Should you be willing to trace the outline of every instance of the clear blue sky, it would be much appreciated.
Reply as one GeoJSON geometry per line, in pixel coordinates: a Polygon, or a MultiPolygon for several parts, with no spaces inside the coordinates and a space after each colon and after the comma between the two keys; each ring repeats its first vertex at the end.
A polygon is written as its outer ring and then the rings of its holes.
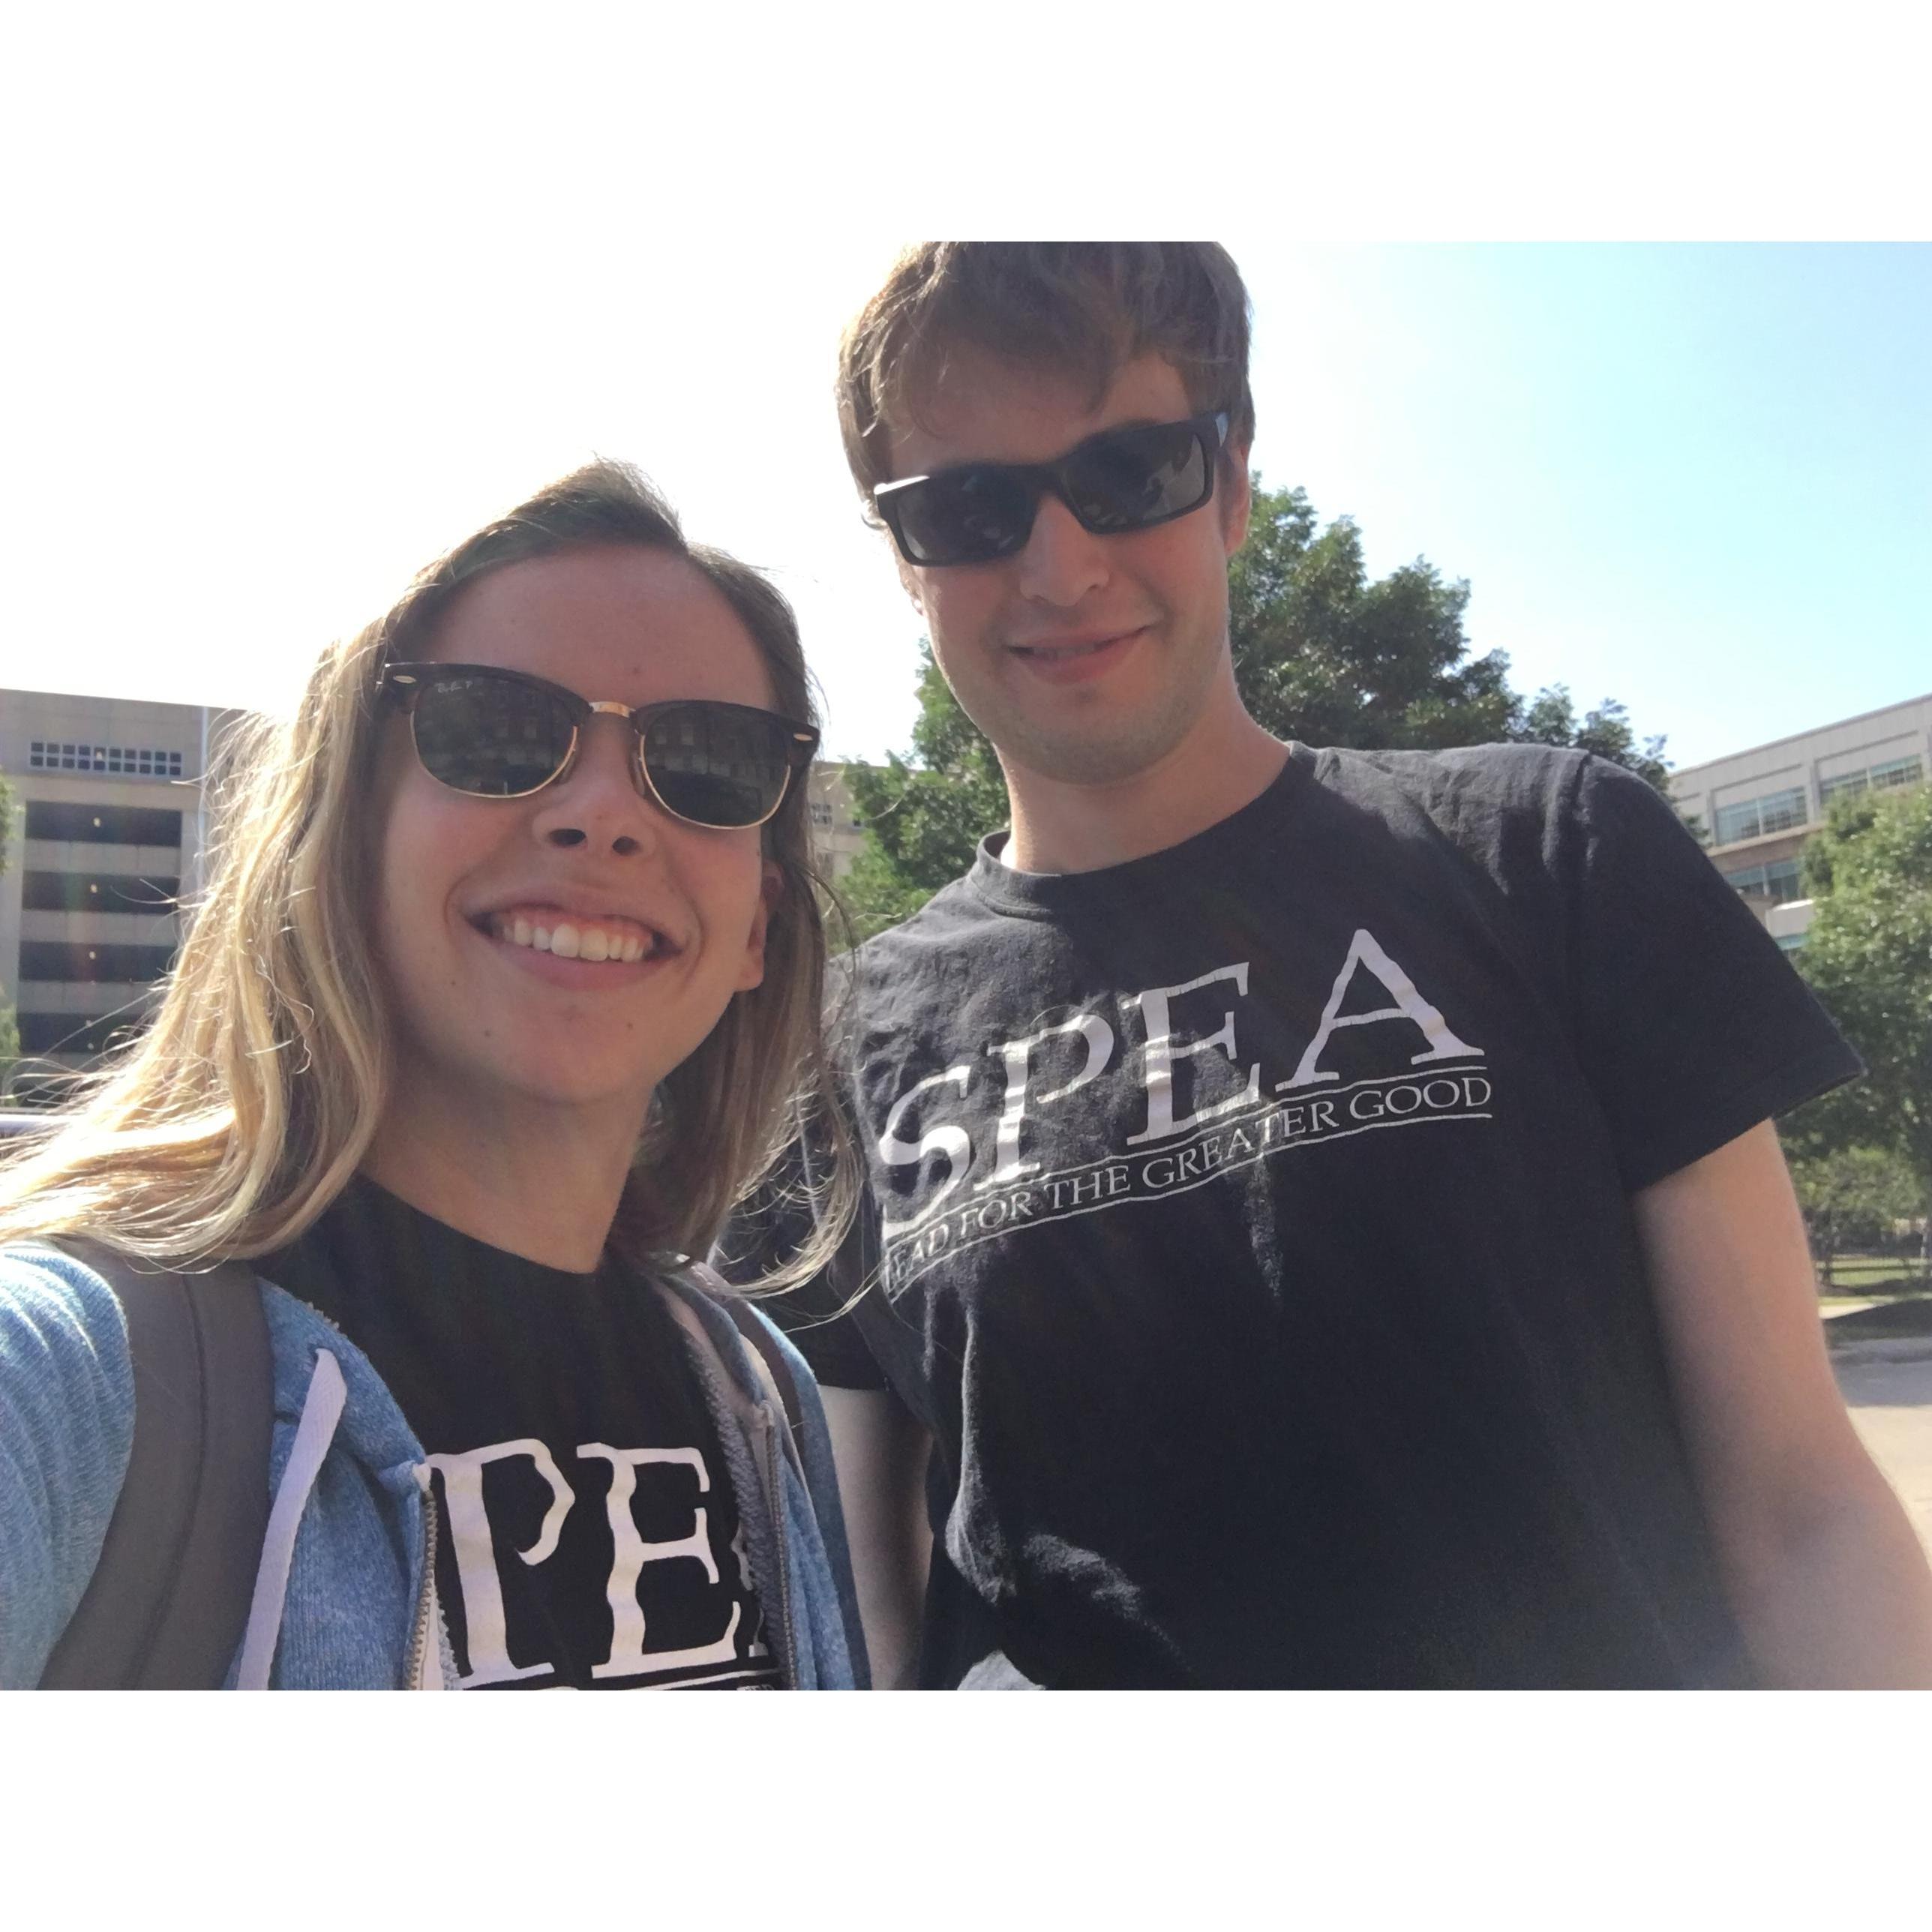
{"type": "Polygon", "coordinates": [[[1562,680],[1584,704],[1613,694],[1684,764],[1932,689],[1932,248],[1858,245],[1437,245],[1284,250],[1230,237],[1256,298],[1257,463],[1268,484],[1302,484],[1322,517],[1354,516],[1376,574],[1419,554],[1473,588],[1467,623],[1475,647],[1507,650],[1520,688],[1562,680]]]}
{"type": "MultiPolygon", "coordinates": [[[[0,496],[12,554],[0,632],[0,685],[275,706],[286,702],[323,640],[381,608],[411,570],[482,519],[594,450],[638,460],[667,488],[694,532],[769,568],[794,601],[829,703],[829,750],[872,758],[908,742],[920,626],[844,476],[827,388],[837,330],[889,258],[893,238],[873,225],[768,240],[749,283],[733,232],[665,237],[652,252],[615,249],[598,203],[546,211],[507,278],[489,250],[487,203],[431,234],[363,183],[365,220],[262,230],[242,250],[237,214],[198,200],[164,170],[147,200],[178,212],[176,232],[144,202],[47,203],[38,299],[16,316],[20,384],[0,496]],[[92,514],[108,454],[121,515],[106,552],[92,514]],[[320,302],[318,289],[400,288],[390,304],[320,302]],[[532,350],[556,328],[563,290],[570,353],[532,350]],[[142,283],[137,329],[129,321],[130,260],[142,283]]],[[[1418,555],[1470,584],[1472,646],[1508,651],[1518,689],[1566,682],[1582,706],[1612,695],[1684,765],[1932,690],[1932,248],[1835,245],[1334,245],[1228,232],[1255,298],[1258,466],[1269,484],[1304,485],[1321,517],[1354,516],[1377,575],[1418,555]]]]}

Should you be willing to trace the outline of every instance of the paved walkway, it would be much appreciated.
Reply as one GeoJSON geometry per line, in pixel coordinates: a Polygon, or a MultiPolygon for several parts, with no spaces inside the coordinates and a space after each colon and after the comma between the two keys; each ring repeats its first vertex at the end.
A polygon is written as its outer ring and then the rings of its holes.
{"type": "Polygon", "coordinates": [[[1858,1432],[1906,1506],[1929,1555],[1932,1556],[1932,1336],[1847,1342],[1833,1350],[1833,1365],[1858,1432]]]}

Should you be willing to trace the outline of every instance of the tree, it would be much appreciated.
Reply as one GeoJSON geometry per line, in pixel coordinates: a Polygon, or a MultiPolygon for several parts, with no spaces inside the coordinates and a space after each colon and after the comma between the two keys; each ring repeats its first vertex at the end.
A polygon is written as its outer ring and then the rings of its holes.
{"type": "Polygon", "coordinates": [[[1824,829],[1808,846],[1804,866],[1817,906],[1805,944],[1796,957],[1801,971],[1868,1066],[1866,1078],[1810,1104],[1793,1118],[1790,1138],[1798,1158],[1814,1158],[1860,1146],[1887,1149],[1905,1163],[1914,1180],[1918,1213],[1932,1208],[1932,787],[1834,802],[1824,829]]]}
{"type": "Polygon", "coordinates": [[[862,941],[910,916],[940,887],[968,869],[980,837],[1006,822],[1008,805],[1004,781],[992,746],[959,706],[933,660],[930,644],[921,640],[917,684],[919,716],[914,728],[910,763],[893,754],[883,770],[854,766],[848,775],[857,815],[867,830],[866,843],[841,886],[856,941],[862,941]]]}
{"type": "Polygon", "coordinates": [[[1892,1149],[1869,1146],[1851,1146],[1826,1150],[1792,1153],[1790,1171],[1823,1280],[1830,1282],[1833,1258],[1844,1247],[1881,1244],[1891,1236],[1898,1222],[1914,1218],[1920,1208],[1918,1183],[1908,1164],[1892,1149]]]}
{"type": "MultiPolygon", "coordinates": [[[[1670,766],[1664,754],[1665,739],[1659,734],[1639,742],[1628,721],[1626,707],[1618,700],[1606,698],[1577,720],[1568,687],[1560,683],[1546,687],[1520,710],[1508,735],[1514,740],[1576,748],[1592,753],[1636,772],[1659,792],[1668,797],[1670,766]]],[[[1687,821],[1702,840],[1705,829],[1694,818],[1687,821]]]]}
{"type": "MultiPolygon", "coordinates": [[[[1353,520],[1339,518],[1323,531],[1303,489],[1268,490],[1255,478],[1249,536],[1230,566],[1230,640],[1237,680],[1251,713],[1276,736],[1366,749],[1431,748],[1509,740],[1579,746],[1630,767],[1661,790],[1668,777],[1660,737],[1638,742],[1621,704],[1608,698],[1579,720],[1567,688],[1552,686],[1526,700],[1510,689],[1503,652],[1473,658],[1462,620],[1470,593],[1466,582],[1448,582],[1422,558],[1372,582],[1353,520]]],[[[841,887],[860,940],[903,919],[970,865],[978,840],[1008,818],[1004,781],[993,749],[958,705],[922,644],[918,682],[920,711],[909,758],[892,758],[883,771],[854,772],[850,784],[868,842],[841,887]]]]}

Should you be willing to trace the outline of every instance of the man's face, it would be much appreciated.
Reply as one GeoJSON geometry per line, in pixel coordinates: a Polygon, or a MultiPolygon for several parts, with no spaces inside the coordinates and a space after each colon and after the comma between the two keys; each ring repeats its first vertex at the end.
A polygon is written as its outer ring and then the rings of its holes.
{"type": "MultiPolygon", "coordinates": [[[[1234,485],[1222,465],[1211,502],[1192,513],[1144,532],[1090,535],[1051,492],[1042,497],[1029,542],[1016,557],[938,568],[900,565],[902,579],[926,620],[936,660],[960,703],[1009,764],[1060,782],[1095,784],[1130,778],[1163,760],[1218,703],[1238,704],[1226,662],[1227,561],[1246,533],[1249,496],[1244,450],[1233,452],[1234,485]]],[[[1147,354],[1124,365],[1096,409],[1077,380],[970,351],[958,352],[923,412],[927,421],[892,436],[892,475],[908,477],[970,461],[1040,462],[1056,459],[1097,431],[1126,425],[1183,421],[1194,414],[1178,373],[1162,357],[1147,354]]]]}

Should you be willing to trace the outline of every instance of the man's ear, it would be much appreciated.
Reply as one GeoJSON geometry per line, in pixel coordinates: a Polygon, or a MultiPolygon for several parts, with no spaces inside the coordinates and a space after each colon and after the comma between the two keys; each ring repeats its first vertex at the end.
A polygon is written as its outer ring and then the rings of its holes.
{"type": "Polygon", "coordinates": [[[783,892],[783,879],[779,868],[769,860],[763,863],[759,901],[754,913],[736,983],[736,990],[748,991],[762,984],[765,968],[765,949],[770,915],[783,892]]]}
{"type": "Polygon", "coordinates": [[[1222,459],[1227,474],[1225,489],[1217,489],[1216,494],[1221,502],[1221,518],[1226,554],[1232,558],[1246,539],[1252,509],[1252,484],[1248,463],[1249,450],[1246,445],[1229,447],[1222,459]]]}

